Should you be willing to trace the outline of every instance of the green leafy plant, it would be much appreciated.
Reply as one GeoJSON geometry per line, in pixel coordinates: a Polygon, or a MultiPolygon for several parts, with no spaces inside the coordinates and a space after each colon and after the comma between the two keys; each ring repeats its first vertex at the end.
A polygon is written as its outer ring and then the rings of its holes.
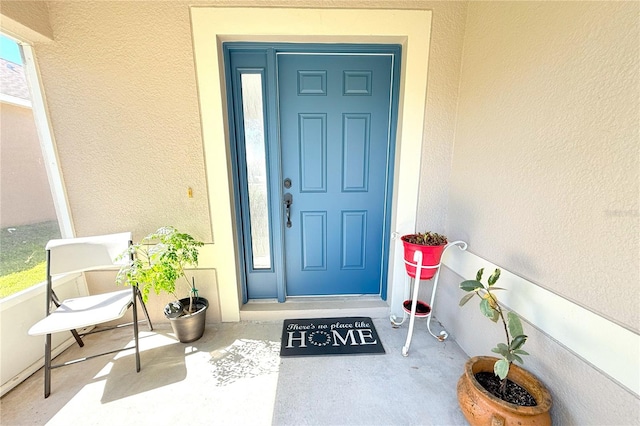
{"type": "Polygon", "coordinates": [[[511,363],[517,361],[522,364],[523,362],[521,356],[529,354],[521,349],[528,337],[524,334],[521,321],[517,314],[509,311],[505,313],[505,309],[500,305],[494,291],[505,289],[495,286],[500,276],[500,269],[496,269],[492,275],[488,278],[488,284],[486,285],[481,282],[484,270],[484,267],[477,272],[476,280],[467,280],[460,283],[460,288],[468,293],[459,301],[459,306],[463,306],[476,295],[480,298],[480,310],[482,314],[494,322],[502,321],[506,338],[506,343],[499,343],[491,351],[502,356],[494,365],[494,372],[501,380],[501,391],[504,393],[506,389],[506,378],[508,374],[511,363]]]}
{"type": "Polygon", "coordinates": [[[132,283],[138,286],[144,301],[147,302],[151,289],[157,294],[164,292],[171,294],[178,300],[176,293],[176,285],[178,281],[186,283],[190,301],[188,309],[186,313],[193,312],[193,297],[198,295],[194,285],[190,283],[185,274],[184,268],[188,265],[197,266],[198,260],[198,248],[204,245],[203,242],[195,240],[191,235],[181,232],[170,226],[165,226],[146,236],[138,243],[132,244],[126,251],[121,254],[120,258],[133,255],[133,262],[121,268],[116,279],[118,284],[132,283]]]}
{"type": "Polygon", "coordinates": [[[413,244],[429,246],[435,246],[446,245],[448,241],[446,236],[433,232],[428,232],[412,234],[404,236],[403,239],[408,242],[413,244]]]}

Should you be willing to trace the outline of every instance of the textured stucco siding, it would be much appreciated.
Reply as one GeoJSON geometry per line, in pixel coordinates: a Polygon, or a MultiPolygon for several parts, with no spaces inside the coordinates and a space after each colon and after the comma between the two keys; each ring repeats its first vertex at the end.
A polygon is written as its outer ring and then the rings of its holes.
{"type": "Polygon", "coordinates": [[[449,211],[449,231],[455,237],[468,241],[473,252],[525,278],[635,330],[640,330],[640,298],[628,296],[640,281],[639,228],[639,107],[640,77],[638,3],[484,3],[470,4],[466,31],[449,211]]]}
{"type": "MultiPolygon", "coordinates": [[[[638,196],[639,192],[639,27],[637,2],[470,2],[467,14],[448,213],[448,234],[453,238],[467,241],[471,252],[524,278],[634,331],[639,332],[640,299],[636,296],[640,277],[638,196]]],[[[640,422],[639,399],[529,324],[525,324],[528,339],[525,366],[540,376],[554,397],[553,416],[556,424],[628,425],[640,422]]],[[[457,307],[462,292],[456,288],[461,278],[450,273],[445,274],[436,315],[468,354],[491,354],[490,349],[501,339],[501,330],[482,317],[476,306],[457,307]]],[[[540,306],[540,315],[555,306],[540,306]]],[[[616,354],[611,352],[611,362],[616,362],[616,354]]]]}
{"type": "Polygon", "coordinates": [[[418,214],[416,224],[416,231],[434,231],[444,233],[446,229],[450,177],[457,104],[467,6],[467,2],[425,2],[425,7],[433,10],[432,33],[429,61],[424,133],[423,137],[418,214]]]}
{"type": "Polygon", "coordinates": [[[37,43],[35,47],[45,93],[49,104],[50,116],[75,228],[78,236],[132,229],[136,240],[160,226],[170,224],[206,241],[211,241],[204,173],[204,164],[187,5],[168,2],[55,2],[50,4],[50,19],[56,35],[54,43],[37,43]],[[189,186],[193,191],[193,198],[187,197],[189,186]]]}
{"type": "Polygon", "coordinates": [[[0,5],[0,10],[2,14],[0,18],[3,31],[13,36],[18,36],[32,42],[35,41],[50,41],[53,37],[53,31],[50,23],[47,2],[43,1],[33,1],[22,0],[18,1],[3,1],[0,5]]]}

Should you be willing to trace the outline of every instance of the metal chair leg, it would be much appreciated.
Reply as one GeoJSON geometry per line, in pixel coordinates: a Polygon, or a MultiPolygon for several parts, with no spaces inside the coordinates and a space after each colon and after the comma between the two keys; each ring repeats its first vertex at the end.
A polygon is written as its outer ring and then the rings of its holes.
{"type": "Polygon", "coordinates": [[[45,349],[44,372],[44,397],[46,398],[50,396],[51,390],[51,334],[47,334],[45,338],[45,349]]]}
{"type": "Polygon", "coordinates": [[[81,338],[77,330],[74,329],[70,330],[70,331],[78,344],[80,347],[84,347],[84,343],[81,338]]]}
{"type": "Polygon", "coordinates": [[[139,372],[141,368],[139,349],[139,338],[138,331],[139,333],[137,310],[137,299],[136,295],[138,290],[134,287],[132,291],[134,292],[133,303],[133,318],[134,340],[135,348],[136,368],[136,372],[139,372]]]}

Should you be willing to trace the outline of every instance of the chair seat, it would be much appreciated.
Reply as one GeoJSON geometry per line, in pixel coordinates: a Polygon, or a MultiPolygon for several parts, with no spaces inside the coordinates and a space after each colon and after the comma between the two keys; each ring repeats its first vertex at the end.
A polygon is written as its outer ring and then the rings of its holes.
{"type": "Polygon", "coordinates": [[[61,306],[49,315],[31,327],[27,334],[31,335],[42,335],[82,328],[118,319],[125,314],[133,299],[133,293],[131,289],[120,291],[83,297],[68,299],[62,302],[61,306]]]}

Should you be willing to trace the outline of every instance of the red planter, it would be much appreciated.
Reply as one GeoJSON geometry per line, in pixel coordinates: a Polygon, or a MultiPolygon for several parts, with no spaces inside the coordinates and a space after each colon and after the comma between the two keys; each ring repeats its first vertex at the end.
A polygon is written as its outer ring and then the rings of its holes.
{"type": "MultiPolygon", "coordinates": [[[[441,257],[445,247],[445,245],[435,246],[431,246],[419,245],[408,242],[405,240],[408,235],[401,238],[404,246],[404,255],[406,271],[410,277],[415,278],[416,272],[416,267],[408,264],[405,262],[415,263],[414,258],[414,253],[420,250],[423,254],[423,259],[422,264],[428,266],[437,266],[440,262],[441,257]]],[[[434,268],[430,269],[421,269],[420,279],[423,280],[431,279],[435,274],[438,268],[434,268]]]]}

